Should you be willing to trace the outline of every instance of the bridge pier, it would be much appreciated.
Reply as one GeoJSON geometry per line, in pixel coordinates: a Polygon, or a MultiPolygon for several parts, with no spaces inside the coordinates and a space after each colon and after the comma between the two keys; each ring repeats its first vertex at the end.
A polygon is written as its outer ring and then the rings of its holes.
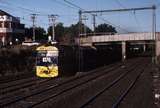
{"type": "Polygon", "coordinates": [[[143,47],[143,52],[146,52],[146,44],[144,42],[143,47]]]}
{"type": "Polygon", "coordinates": [[[124,41],[122,41],[122,60],[123,62],[126,58],[126,42],[124,41]]]}

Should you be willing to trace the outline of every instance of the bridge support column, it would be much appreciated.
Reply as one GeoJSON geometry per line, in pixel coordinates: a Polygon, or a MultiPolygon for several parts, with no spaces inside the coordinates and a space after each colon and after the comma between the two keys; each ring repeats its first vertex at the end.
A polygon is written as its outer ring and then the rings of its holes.
{"type": "Polygon", "coordinates": [[[123,62],[126,58],[126,42],[124,41],[122,41],[122,60],[123,62]]]}
{"type": "Polygon", "coordinates": [[[147,51],[146,50],[146,44],[143,44],[143,52],[147,51]]]}

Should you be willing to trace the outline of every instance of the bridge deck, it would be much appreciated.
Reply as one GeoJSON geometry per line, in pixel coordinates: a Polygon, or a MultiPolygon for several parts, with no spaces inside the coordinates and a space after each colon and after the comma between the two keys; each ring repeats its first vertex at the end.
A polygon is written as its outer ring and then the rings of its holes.
{"type": "MultiPolygon", "coordinates": [[[[154,38],[151,32],[146,32],[148,33],[137,33],[123,34],[107,35],[94,36],[82,37],[81,36],[80,41],[83,45],[83,43],[88,43],[103,42],[112,42],[127,41],[148,41],[146,40],[150,41],[155,40],[155,36],[154,38]]],[[[156,35],[156,39],[159,40],[160,40],[160,32],[157,32],[156,35]]],[[[78,43],[78,38],[77,41],[78,43]]]]}

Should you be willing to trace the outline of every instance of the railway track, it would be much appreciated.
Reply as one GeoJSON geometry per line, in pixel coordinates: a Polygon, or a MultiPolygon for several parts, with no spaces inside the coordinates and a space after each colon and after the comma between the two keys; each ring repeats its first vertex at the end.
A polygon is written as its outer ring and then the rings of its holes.
{"type": "MultiPolygon", "coordinates": [[[[140,61],[138,60],[136,61],[131,61],[124,66],[123,67],[120,63],[115,66],[113,65],[107,66],[109,67],[104,67],[100,69],[90,73],[86,73],[86,74],[70,78],[65,80],[61,80],[55,84],[53,80],[47,81],[45,83],[41,83],[33,88],[32,86],[28,87],[25,88],[28,88],[30,91],[26,94],[22,94],[15,96],[12,95],[12,92],[10,95],[6,95],[4,94],[0,99],[1,101],[0,106],[10,108],[14,107],[19,108],[23,108],[40,107],[44,108],[45,106],[49,104],[53,105],[55,104],[55,107],[62,99],[63,101],[63,95],[68,93],[69,94],[71,93],[80,91],[81,89],[89,87],[90,86],[84,87],[88,84],[91,84],[92,82],[92,85],[99,80],[103,80],[102,81],[107,78],[110,79],[107,83],[112,81],[114,79],[119,76],[119,79],[113,82],[115,83],[122,79],[126,75],[131,71],[134,71],[135,67],[138,67],[139,63],[136,63],[140,61]],[[133,64],[136,64],[134,67],[133,64]],[[102,72],[97,72],[97,71],[101,71],[102,72]],[[41,87],[43,87],[43,88],[39,88],[41,87]],[[112,77],[111,79],[109,78],[112,77]],[[37,90],[36,88],[37,86],[37,90]]],[[[83,107],[83,105],[81,103],[79,106],[83,107]]],[[[85,102],[82,101],[85,106],[85,104],[86,100],[85,99],[85,102]]],[[[16,91],[17,95],[19,92],[20,91],[16,91]]],[[[86,99],[89,100],[87,99],[90,99],[90,97],[86,99]]]]}
{"type": "MultiPolygon", "coordinates": [[[[136,71],[135,67],[139,68],[142,66],[139,66],[140,61],[139,63],[131,68],[127,69],[128,70],[123,69],[112,71],[113,74],[101,76],[101,77],[94,79],[94,81],[91,81],[87,83],[79,88],[77,86],[77,89],[74,88],[75,90],[66,91],[62,94],[59,95],[59,97],[54,97],[52,96],[44,101],[41,101],[40,103],[30,106],[36,108],[50,107],[59,108],[57,107],[63,108],[67,108],[71,107],[76,108],[82,108],[87,106],[88,104],[86,103],[90,103],[92,99],[93,100],[97,98],[97,93],[103,93],[103,89],[105,92],[106,88],[106,83],[108,88],[107,89],[118,83],[119,83],[119,81],[124,79],[126,75],[129,75],[129,73],[132,73],[136,71]],[[106,82],[102,84],[101,84],[102,82],[106,82]],[[126,72],[123,72],[124,71],[126,72]]],[[[95,106],[97,107],[92,106],[91,108],[93,107],[96,108],[100,107],[101,108],[100,106],[95,106]]],[[[130,64],[129,68],[131,66],[130,64]]],[[[106,106],[103,107],[106,108],[106,106]]],[[[102,104],[97,104],[100,105],[102,104]]],[[[140,70],[142,69],[138,69],[140,70]]],[[[110,108],[109,106],[108,108],[110,108]]]]}
{"type": "MultiPolygon", "coordinates": [[[[5,99],[5,98],[10,96],[11,97],[15,95],[15,94],[19,94],[21,92],[19,91],[24,92],[25,89],[29,89],[31,90],[35,89],[40,86],[46,85],[48,85],[43,87],[49,87],[53,85],[53,84],[57,84],[59,81],[59,83],[62,82],[62,83],[64,82],[66,83],[71,81],[77,78],[76,76],[74,79],[73,77],[69,78],[66,79],[66,80],[63,78],[56,78],[52,79],[52,78],[50,79],[46,78],[48,79],[43,79],[36,77],[32,77],[34,78],[30,78],[18,81],[11,82],[6,84],[7,83],[2,84],[1,87],[0,86],[2,96],[0,96],[1,101],[2,100],[5,99]],[[60,81],[61,80],[63,81],[60,81]]],[[[83,75],[79,76],[78,77],[79,78],[83,77],[87,75],[89,75],[93,73],[94,73],[94,71],[97,71],[95,70],[91,71],[83,75]]],[[[106,67],[101,67],[103,68],[98,68],[97,70],[103,70],[106,67]]],[[[111,67],[116,64],[112,64],[107,67],[111,67]]]]}
{"type": "Polygon", "coordinates": [[[34,77],[33,73],[30,73],[26,74],[20,74],[13,76],[14,75],[6,76],[1,76],[0,79],[0,84],[13,82],[19,80],[27,79],[33,77],[34,77]]]}
{"type": "MultiPolygon", "coordinates": [[[[12,82],[0,84],[0,89],[1,89],[0,93],[3,95],[5,95],[3,96],[0,96],[0,99],[4,99],[4,97],[5,96],[5,97],[9,97],[9,96],[11,97],[18,93],[20,93],[19,91],[21,90],[23,93],[25,89],[36,89],[36,87],[40,86],[44,83],[46,85],[50,86],[50,83],[57,83],[59,79],[60,80],[63,80],[63,78],[57,78],[51,79],[53,78],[49,79],[51,78],[47,79],[49,78],[45,79],[36,77],[30,77],[32,78],[28,78],[20,80],[16,80],[12,82]],[[53,82],[50,82],[51,81],[53,82]]],[[[70,80],[70,78],[67,79],[70,80]]],[[[91,71],[90,73],[92,73],[91,71]]],[[[102,68],[103,70],[103,67],[102,68]]]]}
{"type": "MultiPolygon", "coordinates": [[[[2,94],[16,90],[20,88],[25,88],[29,87],[33,85],[35,85],[35,83],[40,83],[44,81],[44,82],[49,81],[53,78],[49,78],[45,79],[46,78],[42,79],[44,78],[39,78],[34,76],[34,77],[22,79],[20,80],[16,80],[9,82],[5,83],[7,82],[0,84],[1,94],[2,92],[2,94]],[[12,90],[13,87],[14,90],[12,90]]],[[[96,72],[96,69],[87,73],[88,75],[94,72],[95,70],[96,72]]],[[[98,68],[97,70],[102,69],[104,69],[104,67],[100,67],[102,68],[98,68]]],[[[114,65],[116,64],[114,64],[112,64],[108,66],[112,67],[110,66],[114,65]]],[[[58,79],[56,78],[55,78],[53,79],[58,79]]]]}
{"type": "Polygon", "coordinates": [[[143,71],[138,79],[134,85],[129,91],[129,92],[120,103],[118,107],[119,108],[132,108],[130,107],[135,108],[156,108],[154,104],[154,94],[152,93],[153,91],[153,85],[152,80],[153,80],[151,75],[153,71],[150,66],[151,66],[151,64],[147,64],[149,65],[145,67],[144,71],[143,71]]]}
{"type": "Polygon", "coordinates": [[[1,94],[3,94],[17,90],[23,88],[31,86],[37,83],[40,83],[47,80],[45,79],[41,79],[36,77],[33,77],[29,78],[21,80],[17,80],[12,82],[0,84],[1,94]]]}
{"type": "Polygon", "coordinates": [[[160,67],[158,66],[156,66],[152,69],[154,69],[152,74],[154,75],[152,75],[153,79],[153,85],[154,91],[153,89],[154,99],[154,103],[156,107],[156,108],[160,108],[160,67]]]}
{"type": "MultiPolygon", "coordinates": [[[[65,81],[62,83],[54,85],[51,85],[46,88],[42,90],[30,91],[30,92],[29,96],[27,93],[26,97],[23,93],[23,96],[18,96],[17,98],[17,96],[13,98],[7,97],[9,98],[4,97],[0,99],[3,100],[2,104],[0,105],[4,106],[18,101],[31,97],[35,95],[36,95],[40,94],[49,90],[53,90],[51,89],[61,86],[59,85],[63,85],[73,81],[76,80],[89,76],[91,76],[90,73],[87,73],[87,75],[83,75],[78,77],[73,78],[67,81],[65,81]]],[[[121,66],[121,64],[119,64],[115,66],[111,65],[106,67],[107,68],[109,68],[107,72],[112,70],[116,69],[116,68],[121,66]]],[[[92,72],[92,74],[95,74],[97,72],[92,72]]],[[[101,70],[104,70],[104,68],[101,68],[101,70]]],[[[42,87],[44,87],[43,85],[42,87]]]]}
{"type": "MultiPolygon", "coordinates": [[[[94,101],[106,92],[111,89],[113,90],[112,87],[114,87],[115,85],[119,86],[118,85],[120,86],[121,85],[117,83],[123,82],[121,81],[119,80],[124,80],[125,79],[126,80],[124,77],[128,76],[131,71],[128,71],[128,72],[122,75],[116,79],[108,85],[94,96],[92,97],[79,108],[86,108],[87,107],[94,101]]],[[[131,82],[127,88],[126,86],[126,90],[125,90],[118,96],[117,97],[116,101],[113,103],[112,108],[117,108],[121,102],[122,102],[124,98],[129,92],[134,85],[137,80],[140,76],[143,71],[141,70],[137,76],[136,76],[135,80],[131,81],[131,82]]],[[[110,106],[106,106],[110,108],[112,107],[110,106]]],[[[134,72],[133,70],[132,72],[134,72]]],[[[125,83],[121,83],[123,84],[125,83]]],[[[118,88],[117,86],[116,88],[118,88]]],[[[118,90],[120,90],[119,88],[118,90]]],[[[117,89],[116,90],[117,92],[117,89]]]]}
{"type": "Polygon", "coordinates": [[[80,108],[96,108],[99,104],[100,106],[99,102],[102,101],[106,101],[106,103],[101,106],[101,108],[105,107],[112,108],[118,108],[121,103],[124,99],[127,94],[128,94],[139,78],[144,71],[144,68],[139,68],[141,69],[137,69],[133,71],[130,71],[129,73],[119,77],[112,82],[99,92],[88,100],[88,101],[83,104],[80,108]],[[137,73],[132,73],[135,72],[137,73]],[[129,83],[126,83],[127,82],[129,83]]]}

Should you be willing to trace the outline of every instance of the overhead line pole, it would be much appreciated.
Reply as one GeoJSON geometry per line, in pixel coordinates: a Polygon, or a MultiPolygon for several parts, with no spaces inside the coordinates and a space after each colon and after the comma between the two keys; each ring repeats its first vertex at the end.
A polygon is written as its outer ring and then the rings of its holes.
{"type": "Polygon", "coordinates": [[[54,14],[47,16],[49,17],[49,21],[51,21],[52,31],[52,41],[56,40],[55,39],[55,25],[56,17],[59,15],[52,15],[54,14]]]}
{"type": "Polygon", "coordinates": [[[35,43],[35,24],[36,14],[31,14],[31,18],[33,25],[32,23],[33,29],[33,40],[35,43]]]}
{"type": "MultiPolygon", "coordinates": [[[[74,4],[71,2],[67,0],[64,0],[64,2],[65,2],[81,10],[81,11],[85,11],[86,10],[82,8],[75,4],[74,4]]],[[[115,24],[112,24],[108,21],[102,18],[97,16],[98,18],[108,23],[110,23],[110,25],[114,25],[115,27],[115,24]]],[[[123,28],[116,26],[119,28],[123,30],[129,32],[123,28]]],[[[93,15],[95,14],[90,14],[93,15]]],[[[81,13],[82,15],[82,12],[81,13]]]]}
{"type": "Polygon", "coordinates": [[[107,10],[103,10],[89,11],[82,11],[82,13],[98,13],[111,12],[118,12],[131,11],[144,10],[150,10],[155,8],[155,6],[153,6],[151,7],[136,8],[132,8],[120,9],[118,9],[107,10]]]}
{"type": "Polygon", "coordinates": [[[82,32],[82,10],[79,10],[79,23],[78,21],[79,25],[79,31],[78,38],[79,38],[78,42],[79,46],[78,44],[79,57],[78,55],[79,59],[78,61],[79,61],[78,65],[79,63],[78,68],[79,73],[81,70],[82,72],[81,65],[82,61],[81,60],[82,54],[80,45],[81,43],[80,36],[82,32]]]}
{"type": "Polygon", "coordinates": [[[152,36],[155,41],[154,47],[156,47],[154,49],[155,51],[152,59],[155,64],[158,64],[158,60],[156,59],[158,59],[157,55],[158,57],[158,51],[159,49],[157,47],[157,40],[158,42],[156,35],[156,15],[155,11],[156,7],[154,5],[152,15],[152,36]]]}
{"type": "Polygon", "coordinates": [[[157,58],[158,54],[157,42],[156,31],[156,12],[155,14],[156,6],[154,5],[150,7],[135,8],[130,8],[120,9],[106,10],[99,10],[93,11],[95,10],[91,11],[81,11],[81,15],[87,13],[93,14],[96,13],[105,13],[109,12],[107,13],[112,12],[120,12],[131,11],[135,11],[133,12],[137,11],[148,10],[153,10],[152,15],[152,37],[155,42],[154,41],[155,51],[153,51],[153,57],[152,58],[153,62],[157,64],[158,62],[157,58]]]}
{"type": "Polygon", "coordinates": [[[93,24],[94,36],[95,34],[96,22],[96,14],[93,14],[93,24]]]}

